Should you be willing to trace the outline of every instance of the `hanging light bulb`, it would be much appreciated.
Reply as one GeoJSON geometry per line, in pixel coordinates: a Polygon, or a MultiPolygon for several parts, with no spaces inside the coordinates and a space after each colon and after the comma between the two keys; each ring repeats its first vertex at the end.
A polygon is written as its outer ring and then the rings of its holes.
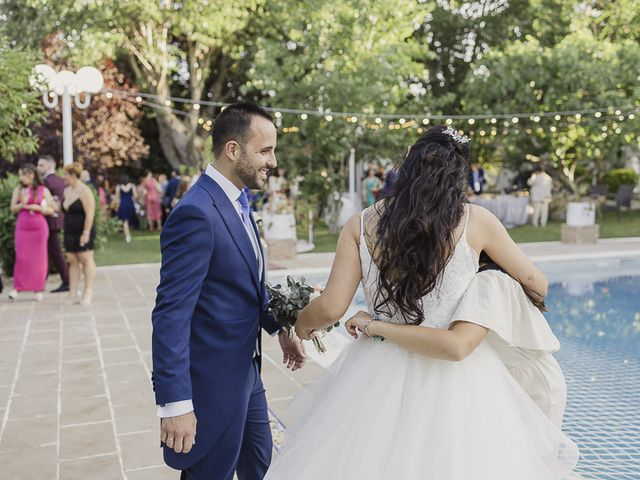
{"type": "Polygon", "coordinates": [[[376,117],[375,122],[376,124],[380,124],[382,123],[382,119],[380,117],[376,117]]]}
{"type": "Polygon", "coordinates": [[[468,121],[469,124],[472,125],[475,123],[475,119],[471,118],[469,118],[468,121]]]}
{"type": "Polygon", "coordinates": [[[594,115],[596,118],[600,118],[602,115],[602,113],[598,111],[599,112],[595,112],[594,115]]]}
{"type": "Polygon", "coordinates": [[[200,110],[200,105],[196,103],[196,104],[193,105],[193,110],[197,111],[200,110]]]}
{"type": "Polygon", "coordinates": [[[512,119],[512,123],[517,124],[519,121],[518,117],[513,117],[512,119]]]}
{"type": "Polygon", "coordinates": [[[302,120],[306,120],[308,117],[309,116],[305,113],[302,113],[300,116],[300,117],[302,120]]]}
{"type": "Polygon", "coordinates": [[[559,115],[555,115],[554,119],[557,121],[561,120],[561,116],[559,115]]]}

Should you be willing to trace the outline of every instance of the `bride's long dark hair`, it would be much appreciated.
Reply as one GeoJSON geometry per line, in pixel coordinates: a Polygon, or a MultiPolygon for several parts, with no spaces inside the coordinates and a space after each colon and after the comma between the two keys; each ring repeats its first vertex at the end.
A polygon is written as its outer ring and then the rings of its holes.
{"type": "Polygon", "coordinates": [[[467,176],[468,144],[459,142],[446,132],[445,126],[434,126],[424,133],[410,149],[403,162],[399,165],[394,187],[379,210],[375,250],[375,260],[379,271],[377,295],[374,308],[378,312],[396,312],[409,324],[420,324],[423,319],[422,298],[436,287],[439,278],[454,249],[454,232],[463,217],[465,197],[464,192],[467,176]]]}

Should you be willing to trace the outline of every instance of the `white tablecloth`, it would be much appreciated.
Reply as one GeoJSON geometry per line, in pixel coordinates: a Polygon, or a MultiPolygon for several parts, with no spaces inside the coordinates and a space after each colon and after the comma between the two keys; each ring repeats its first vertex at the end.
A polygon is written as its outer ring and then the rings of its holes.
{"type": "Polygon", "coordinates": [[[508,195],[501,195],[495,198],[481,197],[474,197],[471,202],[488,209],[508,228],[526,224],[528,220],[528,209],[529,201],[528,197],[520,197],[508,195]]]}

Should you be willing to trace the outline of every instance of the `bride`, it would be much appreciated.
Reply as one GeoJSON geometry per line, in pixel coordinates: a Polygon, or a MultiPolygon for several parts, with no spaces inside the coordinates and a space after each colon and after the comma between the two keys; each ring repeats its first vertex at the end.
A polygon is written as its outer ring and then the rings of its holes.
{"type": "MultiPolygon", "coordinates": [[[[266,478],[272,480],[417,480],[552,480],[569,478],[578,458],[577,447],[542,412],[510,374],[486,338],[488,329],[481,325],[452,319],[458,304],[478,270],[479,252],[483,251],[526,288],[544,297],[549,286],[543,274],[520,250],[497,219],[484,208],[463,203],[469,141],[451,129],[435,125],[417,140],[400,166],[394,190],[389,197],[349,220],[341,234],[326,290],[299,313],[295,331],[304,339],[339,320],[346,312],[361,281],[371,319],[347,326],[365,333],[345,349],[324,378],[315,385],[299,422],[291,427],[287,444],[274,460],[266,478]]],[[[303,394],[293,403],[305,404],[303,394]]]]}

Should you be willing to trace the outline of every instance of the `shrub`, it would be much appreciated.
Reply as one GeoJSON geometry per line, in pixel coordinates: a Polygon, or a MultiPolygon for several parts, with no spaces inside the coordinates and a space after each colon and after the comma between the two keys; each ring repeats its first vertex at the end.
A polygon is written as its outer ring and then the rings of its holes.
{"type": "Polygon", "coordinates": [[[604,182],[607,186],[609,193],[616,193],[621,185],[635,185],[638,181],[638,175],[631,169],[613,169],[605,173],[604,178],[604,182]]]}
{"type": "Polygon", "coordinates": [[[14,233],[16,216],[10,212],[10,206],[12,194],[14,190],[19,184],[19,180],[18,176],[14,174],[10,174],[7,178],[0,179],[0,261],[2,264],[5,275],[12,276],[15,257],[14,246],[14,233]]]}

